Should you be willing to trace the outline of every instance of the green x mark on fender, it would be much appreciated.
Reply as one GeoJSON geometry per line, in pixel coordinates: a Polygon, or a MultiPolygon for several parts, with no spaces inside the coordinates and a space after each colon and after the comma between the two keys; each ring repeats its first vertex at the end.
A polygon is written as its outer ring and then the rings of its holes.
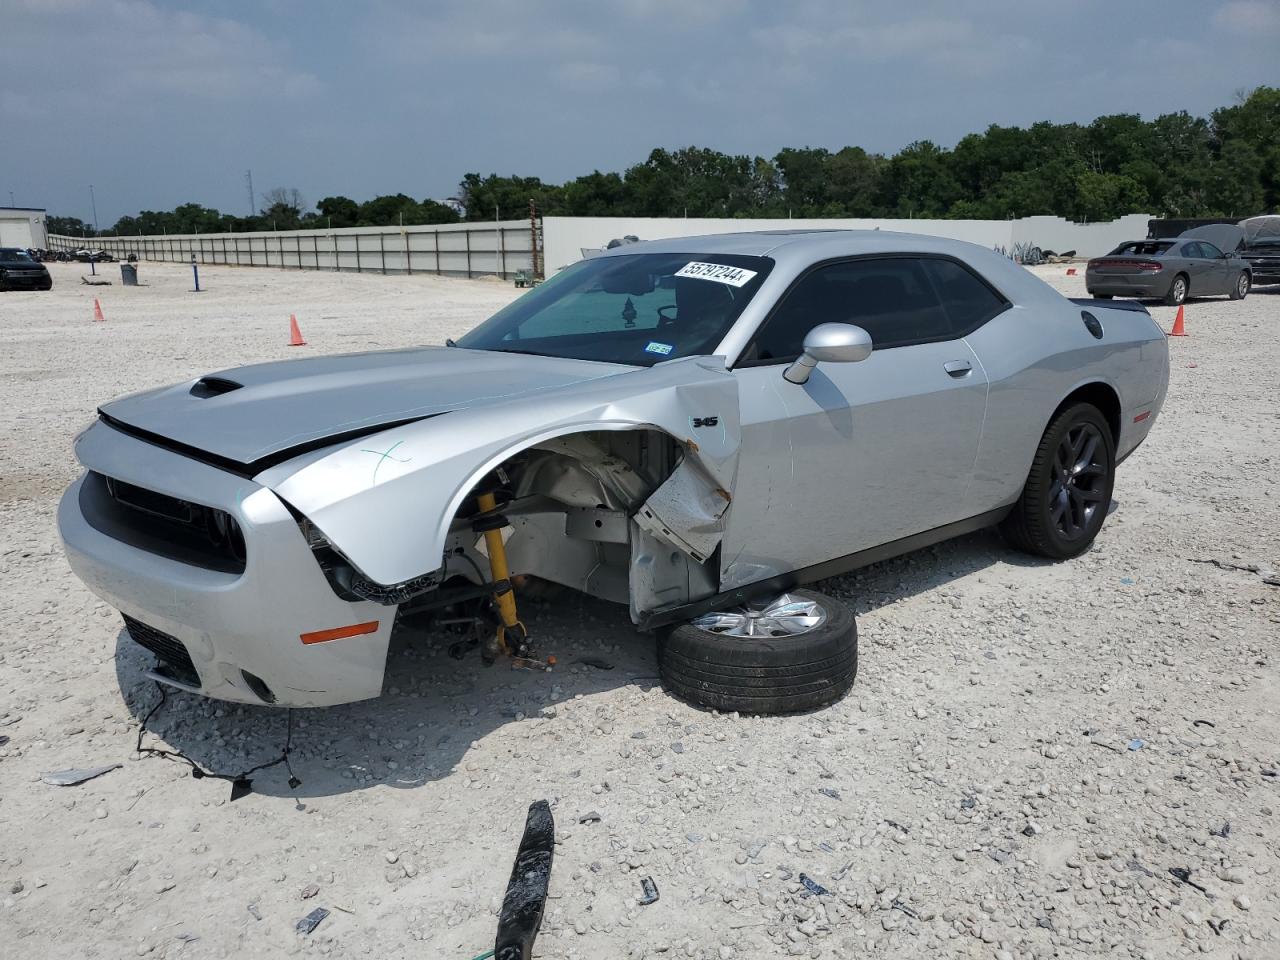
{"type": "Polygon", "coordinates": [[[390,455],[405,442],[403,440],[395,443],[385,451],[379,451],[367,449],[361,449],[360,452],[376,455],[380,458],[374,468],[371,482],[371,486],[376,484],[377,473],[385,461],[390,460],[400,463],[405,463],[409,462],[414,458],[398,458],[390,455]]]}

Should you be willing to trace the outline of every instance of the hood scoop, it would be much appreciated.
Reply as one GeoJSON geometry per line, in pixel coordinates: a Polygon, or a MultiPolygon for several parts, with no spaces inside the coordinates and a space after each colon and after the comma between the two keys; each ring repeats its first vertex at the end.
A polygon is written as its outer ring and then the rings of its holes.
{"type": "Polygon", "coordinates": [[[225,394],[242,388],[242,384],[224,377],[212,376],[206,376],[196,381],[189,391],[192,396],[203,399],[225,394]]]}

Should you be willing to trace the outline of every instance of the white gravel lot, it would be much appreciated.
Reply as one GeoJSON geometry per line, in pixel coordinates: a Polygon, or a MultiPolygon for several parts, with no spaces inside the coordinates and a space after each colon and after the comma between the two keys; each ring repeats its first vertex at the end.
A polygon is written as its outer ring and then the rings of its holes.
{"type": "MultiPolygon", "coordinates": [[[[525,609],[557,671],[540,675],[451,660],[438,639],[407,635],[395,646],[381,700],[295,715],[295,793],[280,766],[255,775],[253,794],[229,804],[226,781],[191,778],[185,765],[133,754],[140,718],[158,699],[117,616],[70,575],[53,527],[57,497],[77,473],[70,442],[103,399],[255,360],[436,342],[464,330],[515,295],[508,283],[207,267],[196,295],[188,268],[142,263],[143,288],[93,287],[78,284],[83,266],[54,264],[51,294],[0,293],[0,576],[0,951],[15,958],[363,956],[468,960],[492,947],[495,920],[529,801],[549,798],[559,826],[551,895],[536,957],[829,958],[1280,957],[1280,687],[1275,659],[1280,627],[1280,511],[1280,288],[1187,304],[1188,339],[1173,340],[1170,397],[1149,441],[1119,470],[1114,511],[1092,552],[1056,566],[1009,553],[993,533],[978,534],[828,582],[823,588],[856,603],[862,640],[861,676],[845,701],[812,715],[757,720],[702,712],[670,698],[655,683],[651,640],[633,631],[623,609],[571,597],[525,609]],[[120,762],[124,767],[78,787],[47,786],[40,772],[120,762]],[[332,914],[307,938],[293,924],[318,905],[332,914]],[[296,313],[309,347],[286,347],[289,313],[296,313]],[[658,904],[636,905],[646,875],[662,892],[658,904]],[[801,870],[831,893],[803,897],[801,870]],[[610,672],[574,663],[581,657],[609,660],[610,672]],[[107,322],[91,322],[93,296],[100,298],[107,322]]],[[[164,742],[218,771],[235,771],[279,754],[286,714],[173,694],[152,723],[164,742]]],[[[1083,296],[1083,281],[1054,266],[1037,270],[1064,292],[1083,296]]],[[[1174,311],[1152,308],[1167,330],[1174,311]]]]}

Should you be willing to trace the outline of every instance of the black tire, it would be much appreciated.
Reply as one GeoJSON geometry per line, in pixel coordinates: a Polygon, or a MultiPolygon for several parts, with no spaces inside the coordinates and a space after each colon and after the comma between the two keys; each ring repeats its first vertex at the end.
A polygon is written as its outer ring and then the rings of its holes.
{"type": "Polygon", "coordinates": [[[1166,305],[1177,306],[1185,303],[1189,290],[1189,278],[1184,274],[1180,273],[1175,276],[1163,301],[1166,305]]]}
{"type": "Polygon", "coordinates": [[[1247,271],[1241,271],[1234,283],[1229,295],[1229,299],[1234,300],[1242,300],[1246,298],[1251,288],[1251,277],[1247,271]]]}
{"type": "Polygon", "coordinates": [[[734,711],[749,714],[784,714],[816,709],[834,703],[850,689],[857,674],[857,635],[854,614],[846,604],[815,591],[791,590],[789,595],[820,604],[826,619],[802,634],[774,637],[742,637],[721,635],[688,622],[673,628],[658,640],[658,662],[663,685],[671,694],[694,704],[727,712],[734,711]]]}
{"type": "Polygon", "coordinates": [[[1111,502],[1115,465],[1114,439],[1107,421],[1094,405],[1077,402],[1058,413],[1048,426],[1037,449],[1025,487],[1009,516],[1001,524],[1001,532],[1012,546],[1027,553],[1055,560],[1066,560],[1086,552],[1100,531],[1111,502]]]}

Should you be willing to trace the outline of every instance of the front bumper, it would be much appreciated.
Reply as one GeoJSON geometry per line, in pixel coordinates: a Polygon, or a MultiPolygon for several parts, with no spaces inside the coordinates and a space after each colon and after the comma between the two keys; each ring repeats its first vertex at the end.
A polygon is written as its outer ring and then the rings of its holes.
{"type": "MultiPolygon", "coordinates": [[[[215,698],[251,704],[273,703],[283,706],[327,706],[375,697],[381,692],[388,645],[396,608],[363,601],[347,602],[334,593],[287,507],[272,491],[252,481],[125,435],[98,421],[77,439],[76,455],[89,470],[157,492],[224,510],[236,518],[245,536],[244,572],[225,572],[161,556],[106,534],[91,523],[80,500],[87,479],[83,476],[68,489],[59,506],[58,525],[70,565],[79,578],[101,599],[160,636],[144,633],[149,650],[171,638],[186,649],[198,683],[185,682],[181,671],[148,674],[156,679],[215,698]],[[378,625],[372,633],[327,642],[303,644],[301,635],[374,620],[378,625]]],[[[129,633],[142,640],[133,624],[129,633]]]]}
{"type": "Polygon", "coordinates": [[[37,271],[10,271],[5,272],[1,285],[4,289],[15,290],[21,289],[38,290],[50,289],[52,284],[51,276],[47,272],[37,271]]]}

